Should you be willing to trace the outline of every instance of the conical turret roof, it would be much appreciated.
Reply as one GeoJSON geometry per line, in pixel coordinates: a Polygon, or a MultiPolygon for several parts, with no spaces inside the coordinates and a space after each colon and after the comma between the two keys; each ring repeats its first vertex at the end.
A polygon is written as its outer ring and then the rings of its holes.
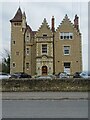
{"type": "Polygon", "coordinates": [[[20,7],[19,7],[13,19],[10,20],[10,22],[22,22],[22,12],[20,7]]]}

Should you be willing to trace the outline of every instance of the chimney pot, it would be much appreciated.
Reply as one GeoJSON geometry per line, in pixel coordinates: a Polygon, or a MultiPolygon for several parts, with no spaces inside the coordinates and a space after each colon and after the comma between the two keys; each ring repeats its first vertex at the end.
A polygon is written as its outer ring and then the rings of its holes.
{"type": "Polygon", "coordinates": [[[79,25],[78,21],[79,17],[76,15],[75,14],[74,25],[77,30],[79,29],[79,25]]]}
{"type": "Polygon", "coordinates": [[[52,32],[56,31],[55,30],[54,23],[54,16],[52,16],[52,32]]]}

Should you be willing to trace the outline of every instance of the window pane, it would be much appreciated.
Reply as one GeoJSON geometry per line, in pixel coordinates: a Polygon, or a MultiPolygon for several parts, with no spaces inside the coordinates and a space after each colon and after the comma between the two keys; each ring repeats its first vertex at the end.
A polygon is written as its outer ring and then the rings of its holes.
{"type": "Polygon", "coordinates": [[[74,38],[73,37],[73,33],[69,33],[70,39],[74,38]]]}
{"type": "Polygon", "coordinates": [[[42,47],[42,53],[47,53],[47,44],[43,44],[42,47]]]}
{"type": "Polygon", "coordinates": [[[15,44],[15,41],[13,41],[13,44],[15,44]]]}
{"type": "Polygon", "coordinates": [[[61,32],[60,35],[60,39],[63,39],[68,40],[73,38],[73,33],[65,32],[61,32]]]}
{"type": "Polygon", "coordinates": [[[64,36],[64,39],[66,39],[66,36],[64,36]]]}
{"type": "Polygon", "coordinates": [[[16,55],[19,55],[19,52],[16,52],[16,55]]]}
{"type": "Polygon", "coordinates": [[[29,69],[29,63],[26,63],[26,68],[29,69]]]}
{"type": "Polygon", "coordinates": [[[46,37],[47,35],[48,34],[43,34],[43,37],[46,37]]]}
{"type": "Polygon", "coordinates": [[[29,55],[29,48],[26,48],[26,54],[29,55]]]}
{"type": "Polygon", "coordinates": [[[70,63],[68,62],[66,63],[64,63],[64,67],[66,68],[70,68],[70,63]]]}
{"type": "Polygon", "coordinates": [[[13,63],[13,67],[15,67],[15,63],[13,63]]]}
{"type": "Polygon", "coordinates": [[[29,41],[30,39],[30,34],[27,30],[26,37],[26,41],[29,41]]]}
{"type": "Polygon", "coordinates": [[[63,39],[63,36],[61,36],[61,39],[63,39]]]}
{"type": "Polygon", "coordinates": [[[64,53],[65,55],[69,55],[70,53],[70,46],[64,46],[64,53]]]}
{"type": "Polygon", "coordinates": [[[64,53],[65,54],[69,54],[69,50],[65,50],[64,53]]]}

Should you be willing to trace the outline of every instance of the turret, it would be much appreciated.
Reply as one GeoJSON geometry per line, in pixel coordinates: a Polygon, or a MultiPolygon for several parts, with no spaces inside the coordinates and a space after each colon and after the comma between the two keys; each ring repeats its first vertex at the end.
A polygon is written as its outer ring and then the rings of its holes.
{"type": "Polygon", "coordinates": [[[23,33],[25,32],[22,32],[22,21],[23,21],[22,17],[23,15],[20,7],[19,7],[14,17],[12,17],[14,18],[10,20],[11,24],[11,53],[10,68],[10,73],[20,72],[24,72],[24,34],[23,33]]]}
{"type": "Polygon", "coordinates": [[[26,16],[25,12],[23,12],[22,17],[22,29],[25,30],[26,28],[26,16]]]}
{"type": "Polygon", "coordinates": [[[13,19],[10,20],[11,24],[13,22],[22,22],[22,12],[20,7],[19,7],[13,19]]]}

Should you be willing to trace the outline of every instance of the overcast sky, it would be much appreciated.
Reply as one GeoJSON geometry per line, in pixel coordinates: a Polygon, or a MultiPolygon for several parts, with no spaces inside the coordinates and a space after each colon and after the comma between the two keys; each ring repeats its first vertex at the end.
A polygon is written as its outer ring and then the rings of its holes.
{"type": "MultiPolygon", "coordinates": [[[[10,41],[11,35],[10,30],[10,18],[11,20],[14,16],[19,6],[21,7],[22,12],[25,11],[27,19],[27,23],[29,24],[33,31],[34,30],[38,30],[38,29],[42,23],[43,19],[46,18],[49,25],[51,28],[51,17],[54,16],[55,18],[55,28],[57,28],[60,24],[65,16],[67,14],[72,23],[73,23],[74,18],[76,14],[79,16],[79,23],[80,31],[82,35],[82,54],[83,66],[83,70],[87,70],[88,68],[88,1],[86,2],[81,2],[73,1],[73,0],[70,2],[54,2],[35,2],[25,2],[22,0],[16,0],[13,2],[11,2],[7,0],[9,2],[3,1],[0,5],[0,25],[2,24],[2,26],[0,26],[0,31],[1,29],[2,35],[1,33],[0,39],[2,39],[2,49],[6,49],[10,51],[10,41]],[[1,8],[2,6],[2,10],[1,8]],[[18,2],[15,2],[16,1],[18,2]]],[[[1,45],[0,43],[0,47],[1,49],[1,45]]],[[[0,52],[1,54],[1,50],[0,52]]]]}

